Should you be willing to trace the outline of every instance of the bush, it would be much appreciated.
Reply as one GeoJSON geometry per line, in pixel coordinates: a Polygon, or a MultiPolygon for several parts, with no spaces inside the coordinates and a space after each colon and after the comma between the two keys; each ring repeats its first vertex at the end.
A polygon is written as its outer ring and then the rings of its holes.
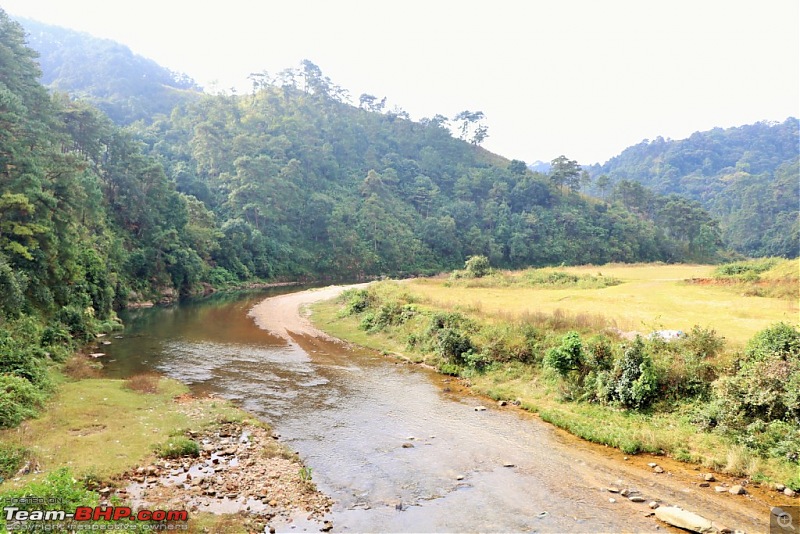
{"type": "MultiPolygon", "coordinates": [[[[76,479],[68,468],[60,468],[48,474],[43,480],[32,482],[21,488],[7,491],[1,495],[6,502],[15,502],[15,506],[22,510],[32,511],[37,510],[62,510],[73,513],[78,506],[97,506],[100,501],[99,494],[89,490],[81,482],[76,479]]],[[[6,530],[5,515],[0,515],[0,529],[6,530]]],[[[48,525],[41,523],[36,526],[41,526],[44,531],[48,525]]],[[[58,523],[63,527],[63,522],[58,523]]]]}
{"type": "Polygon", "coordinates": [[[462,364],[466,363],[464,354],[476,350],[469,338],[460,331],[452,328],[445,328],[439,333],[436,348],[437,353],[451,363],[462,364]]]}
{"type": "Polygon", "coordinates": [[[23,377],[7,374],[0,376],[0,428],[10,428],[18,425],[25,419],[37,415],[37,409],[43,404],[43,393],[23,377]]]}
{"type": "Polygon", "coordinates": [[[639,335],[634,341],[624,352],[622,357],[616,363],[613,376],[606,386],[606,391],[612,397],[608,400],[616,401],[626,408],[639,409],[645,408],[655,399],[658,392],[658,378],[653,365],[651,357],[646,353],[644,343],[639,335]]]}
{"type": "Polygon", "coordinates": [[[55,318],[58,322],[62,323],[76,341],[82,342],[89,341],[92,337],[93,333],[90,322],[90,319],[84,311],[84,310],[76,306],[64,306],[56,313],[55,318]]]}
{"type": "Polygon", "coordinates": [[[561,346],[552,348],[547,351],[544,361],[545,365],[557,371],[561,377],[566,377],[570,371],[578,371],[583,365],[583,347],[580,336],[576,331],[569,331],[562,339],[561,346]]]}
{"type": "Polygon", "coordinates": [[[722,415],[723,422],[730,427],[741,427],[759,419],[767,423],[777,420],[783,420],[800,426],[800,331],[786,323],[778,323],[756,334],[748,343],[745,353],[737,362],[738,369],[734,375],[722,378],[716,382],[715,394],[726,402],[727,408],[722,415]]]}
{"type": "Polygon", "coordinates": [[[156,447],[156,454],[162,458],[171,459],[183,457],[195,457],[199,456],[200,450],[198,443],[185,437],[176,437],[169,440],[168,442],[156,447]]]}
{"type": "Polygon", "coordinates": [[[484,276],[489,273],[491,269],[489,260],[486,256],[480,255],[472,256],[465,262],[465,270],[468,277],[479,278],[484,276]]]}
{"type": "Polygon", "coordinates": [[[29,451],[23,447],[6,444],[0,444],[0,483],[17,473],[22,466],[23,462],[28,457],[29,451]]]}

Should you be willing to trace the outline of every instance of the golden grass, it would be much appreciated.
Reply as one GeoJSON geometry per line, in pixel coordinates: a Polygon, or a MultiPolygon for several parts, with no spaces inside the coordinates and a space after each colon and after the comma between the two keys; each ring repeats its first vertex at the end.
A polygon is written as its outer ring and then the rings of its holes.
{"type": "Polygon", "coordinates": [[[798,301],[794,300],[748,296],[735,293],[724,287],[687,284],[684,280],[695,278],[709,278],[714,268],[708,265],[612,264],[599,266],[566,267],[560,270],[577,274],[599,274],[619,278],[623,284],[600,289],[484,288],[445,287],[444,280],[432,280],[410,281],[407,287],[433,306],[479,312],[485,316],[495,316],[504,320],[527,315],[560,313],[593,317],[602,316],[622,330],[646,333],[658,329],[672,329],[688,331],[695,325],[712,328],[722,335],[734,346],[741,346],[757,332],[776,322],[785,321],[795,325],[798,321],[798,301]]]}

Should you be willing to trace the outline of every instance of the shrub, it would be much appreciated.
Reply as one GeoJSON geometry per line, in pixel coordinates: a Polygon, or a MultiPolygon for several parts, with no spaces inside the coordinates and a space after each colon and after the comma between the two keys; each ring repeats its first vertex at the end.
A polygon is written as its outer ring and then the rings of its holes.
{"type": "Polygon", "coordinates": [[[343,297],[346,301],[344,312],[347,316],[359,314],[365,311],[370,305],[370,298],[367,290],[359,289],[345,291],[343,297]]]}
{"type": "Polygon", "coordinates": [[[658,386],[658,379],[650,356],[646,353],[644,343],[639,335],[624,352],[622,357],[617,362],[614,374],[616,378],[613,385],[613,400],[617,401],[626,408],[640,409],[646,407],[656,398],[658,386]]]}
{"type": "Polygon", "coordinates": [[[480,255],[472,256],[465,262],[465,270],[468,277],[479,278],[484,276],[489,273],[491,269],[489,260],[486,256],[480,255]]]}
{"type": "Polygon", "coordinates": [[[29,451],[23,447],[6,444],[0,444],[0,483],[12,476],[21,468],[23,462],[28,457],[29,451]]]}
{"type": "Polygon", "coordinates": [[[734,375],[717,380],[715,394],[726,402],[727,408],[722,417],[727,426],[740,427],[756,420],[767,422],[783,420],[800,426],[800,331],[786,323],[778,323],[756,334],[748,343],[745,353],[737,362],[738,369],[734,375]]]}
{"type": "Polygon", "coordinates": [[[451,328],[444,328],[438,336],[438,341],[436,347],[436,352],[451,363],[462,364],[466,362],[463,354],[473,351],[475,348],[469,338],[459,330],[451,328]]]}
{"type": "Polygon", "coordinates": [[[82,309],[76,306],[64,306],[56,313],[55,318],[58,322],[62,323],[73,338],[78,341],[87,341],[91,339],[93,333],[90,324],[90,319],[82,309]]]}
{"type": "Polygon", "coordinates": [[[547,351],[544,361],[545,365],[557,371],[561,377],[566,377],[569,372],[579,370],[583,364],[583,347],[580,336],[576,331],[570,331],[562,339],[561,346],[552,348],[547,351]]]}
{"type": "MultiPolygon", "coordinates": [[[[97,506],[100,501],[99,494],[87,489],[84,484],[76,479],[68,468],[61,468],[49,473],[42,481],[34,481],[21,488],[9,490],[3,493],[3,498],[8,502],[14,502],[19,509],[28,511],[41,510],[62,510],[73,513],[78,506],[97,506]]],[[[1,515],[0,520],[0,529],[6,530],[5,515],[1,515]]],[[[56,525],[38,524],[44,532],[48,526],[63,526],[63,521],[56,525]]]]}
{"type": "Polygon", "coordinates": [[[162,458],[171,459],[189,456],[191,457],[195,457],[199,456],[200,450],[198,443],[186,437],[176,437],[170,439],[168,442],[156,447],[156,454],[162,458]]]}

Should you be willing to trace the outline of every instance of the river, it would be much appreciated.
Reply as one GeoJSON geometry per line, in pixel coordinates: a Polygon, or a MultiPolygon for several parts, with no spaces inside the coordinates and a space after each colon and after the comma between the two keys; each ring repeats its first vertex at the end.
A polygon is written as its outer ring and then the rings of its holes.
{"type": "MultiPolygon", "coordinates": [[[[604,489],[611,484],[636,489],[648,498],[683,498],[676,486],[665,486],[632,469],[625,470],[561,432],[516,408],[497,406],[463,391],[447,378],[417,366],[403,364],[378,354],[319,339],[301,338],[291,342],[258,328],[246,312],[266,297],[298,289],[278,288],[262,292],[222,295],[170,307],[130,311],[123,317],[128,328],[104,350],[109,355],[105,373],[120,378],[151,369],[189,384],[198,393],[212,393],[232,400],[270,424],[312,469],[314,482],[336,501],[330,517],[337,532],[511,532],[581,532],[664,531],[645,504],[637,504],[604,489]],[[483,412],[474,410],[480,404],[489,408],[483,412]]],[[[300,522],[293,531],[316,528],[300,522]]]]}

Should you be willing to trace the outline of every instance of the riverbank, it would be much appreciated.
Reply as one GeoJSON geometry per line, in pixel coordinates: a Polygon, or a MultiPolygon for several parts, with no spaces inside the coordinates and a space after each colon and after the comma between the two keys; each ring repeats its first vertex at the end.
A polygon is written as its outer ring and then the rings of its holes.
{"type": "MultiPolygon", "coordinates": [[[[262,531],[267,527],[301,521],[316,521],[319,525],[332,502],[316,490],[310,473],[294,453],[275,440],[269,427],[224,399],[208,396],[195,397],[181,383],[149,373],[124,380],[66,377],[39,417],[0,433],[5,480],[0,486],[0,500],[27,495],[40,498],[67,499],[64,508],[111,503],[142,509],[188,510],[189,528],[195,531],[262,531]]],[[[73,360],[66,368],[81,376],[92,374],[89,360],[73,360]]]]}
{"type": "MultiPolygon", "coordinates": [[[[770,471],[769,465],[757,462],[741,448],[731,448],[713,436],[700,434],[684,414],[658,415],[639,415],[594,405],[558,401],[558,390],[538,373],[518,363],[509,362],[480,373],[470,372],[458,382],[476,393],[486,396],[507,406],[514,404],[539,415],[543,419],[586,439],[631,449],[627,452],[610,453],[605,447],[593,447],[596,453],[611,456],[621,470],[635,463],[645,470],[655,469],[650,464],[658,465],[658,473],[667,472],[671,478],[684,480],[687,486],[680,490],[707,494],[695,496],[695,502],[709,504],[736,516],[735,507],[750,508],[755,515],[779,504],[795,504],[795,500],[776,491],[776,486],[764,478],[747,476],[747,469],[792,477],[791,471],[770,471]],[[747,496],[739,497],[740,503],[732,502],[730,496],[718,494],[741,485],[747,496]],[[681,456],[674,453],[684,448],[691,453],[681,456]],[[715,483],[703,480],[707,474],[715,483]],[[673,458],[663,456],[669,452],[673,458]]],[[[315,305],[312,319],[317,326],[334,336],[404,360],[439,367],[436,361],[428,359],[417,350],[408,350],[413,330],[419,337],[419,329],[404,330],[398,327],[372,328],[375,324],[391,325],[395,318],[404,314],[409,322],[414,321],[415,308],[438,309],[442,313],[452,313],[450,309],[442,310],[421,299],[398,302],[385,301],[373,294],[366,298],[371,302],[363,314],[350,314],[345,307],[361,308],[361,301],[328,302],[315,305]]],[[[503,325],[494,323],[498,335],[502,334],[503,325]]]]}

